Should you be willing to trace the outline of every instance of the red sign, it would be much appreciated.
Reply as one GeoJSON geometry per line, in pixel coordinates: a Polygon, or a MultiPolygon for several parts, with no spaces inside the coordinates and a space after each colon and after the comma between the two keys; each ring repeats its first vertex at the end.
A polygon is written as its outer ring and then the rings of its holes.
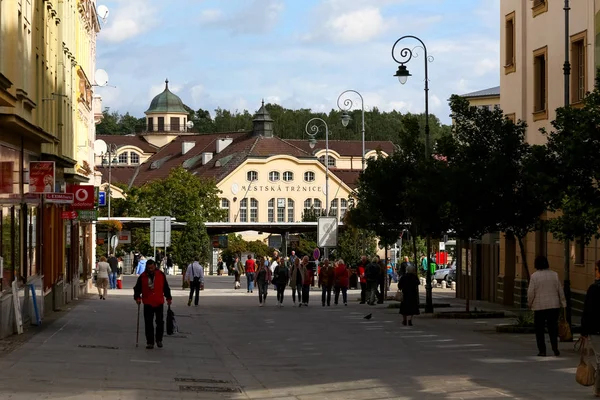
{"type": "Polygon", "coordinates": [[[74,200],[72,206],[73,209],[78,210],[85,210],[94,209],[95,203],[94,185],[68,185],[66,190],[74,195],[74,200]]]}
{"type": "Polygon", "coordinates": [[[77,217],[77,212],[75,211],[63,211],[61,214],[61,218],[64,219],[76,219],[77,217]]]}
{"type": "Polygon", "coordinates": [[[438,265],[440,265],[447,264],[448,260],[448,253],[444,251],[440,252],[437,252],[436,255],[436,261],[438,265]]]}
{"type": "Polygon", "coordinates": [[[29,165],[30,169],[29,178],[29,191],[32,193],[41,193],[54,192],[55,182],[55,163],[51,161],[42,161],[36,162],[32,161],[29,165]]]}
{"type": "Polygon", "coordinates": [[[0,162],[0,193],[13,193],[13,183],[14,161],[7,161],[5,162],[0,162]]]}
{"type": "Polygon", "coordinates": [[[47,193],[44,195],[46,204],[47,203],[62,204],[72,204],[74,200],[74,195],[71,193],[47,193]]]}

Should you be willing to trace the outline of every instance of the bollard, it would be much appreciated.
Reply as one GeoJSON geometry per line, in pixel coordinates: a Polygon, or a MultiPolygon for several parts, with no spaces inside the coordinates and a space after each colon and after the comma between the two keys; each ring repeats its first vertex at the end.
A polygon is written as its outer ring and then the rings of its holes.
{"type": "Polygon", "coordinates": [[[426,279],[422,277],[420,279],[422,287],[423,286],[427,285],[426,284],[426,279]]]}
{"type": "Polygon", "coordinates": [[[452,282],[451,283],[451,290],[454,290],[455,292],[456,288],[456,282],[454,281],[452,282]]]}

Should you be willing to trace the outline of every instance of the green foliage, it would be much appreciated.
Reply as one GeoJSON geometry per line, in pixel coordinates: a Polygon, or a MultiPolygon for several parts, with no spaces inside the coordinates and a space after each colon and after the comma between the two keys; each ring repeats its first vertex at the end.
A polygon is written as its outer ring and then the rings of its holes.
{"type": "Polygon", "coordinates": [[[112,112],[107,108],[103,112],[103,119],[101,123],[96,126],[96,135],[124,135],[136,133],[136,128],[145,125],[145,118],[137,118],[127,113],[123,115],[116,111],[112,112]]]}
{"type": "Polygon", "coordinates": [[[534,315],[533,311],[527,311],[519,313],[515,319],[515,324],[513,325],[520,327],[533,327],[534,325],[534,315]]]}
{"type": "Polygon", "coordinates": [[[234,233],[228,234],[228,247],[221,252],[221,256],[228,266],[232,264],[236,257],[239,257],[242,263],[246,260],[242,260],[241,257],[244,253],[251,253],[256,256],[264,256],[273,254],[275,249],[270,247],[260,240],[250,241],[245,241],[242,236],[234,233]]]}
{"type": "MultiPolygon", "coordinates": [[[[414,261],[414,251],[412,239],[409,241],[403,241],[402,249],[401,254],[402,257],[407,256],[410,260],[414,261]]],[[[427,253],[426,244],[425,238],[417,237],[416,240],[417,253],[419,256],[427,253]]]]}
{"type": "Polygon", "coordinates": [[[345,264],[354,266],[354,265],[358,264],[362,255],[370,257],[374,256],[377,252],[376,244],[377,240],[373,232],[360,229],[348,224],[338,238],[338,244],[336,253],[336,257],[342,258],[347,263],[345,264]]]}

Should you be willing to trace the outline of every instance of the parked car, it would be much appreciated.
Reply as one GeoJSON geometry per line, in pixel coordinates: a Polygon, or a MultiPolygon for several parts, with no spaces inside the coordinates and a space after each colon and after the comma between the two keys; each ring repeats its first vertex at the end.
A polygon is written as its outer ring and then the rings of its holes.
{"type": "Polygon", "coordinates": [[[446,268],[438,269],[433,276],[433,280],[439,284],[445,283],[445,287],[449,287],[452,281],[456,280],[456,265],[454,262],[452,265],[446,268]]]}

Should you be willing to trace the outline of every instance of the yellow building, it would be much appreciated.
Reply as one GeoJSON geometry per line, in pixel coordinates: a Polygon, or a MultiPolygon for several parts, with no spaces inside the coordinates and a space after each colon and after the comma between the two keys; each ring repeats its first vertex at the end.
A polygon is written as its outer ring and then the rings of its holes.
{"type": "MultiPolygon", "coordinates": [[[[556,118],[556,109],[565,105],[563,69],[565,54],[564,0],[536,0],[532,1],[512,0],[501,0],[501,43],[500,106],[509,117],[527,122],[527,141],[533,144],[543,144],[545,140],[540,132],[541,128],[551,129],[551,122],[556,118]]],[[[596,49],[600,44],[596,38],[600,31],[600,0],[578,0],[570,2],[569,33],[569,58],[571,66],[569,101],[572,106],[578,106],[586,92],[593,89],[598,55],[596,49]]],[[[526,306],[526,280],[519,249],[514,240],[501,235],[500,270],[498,281],[500,296],[498,301],[508,305],[526,306]]],[[[598,241],[592,241],[591,245],[586,247],[576,244],[571,245],[571,272],[570,276],[573,293],[573,308],[576,312],[581,309],[584,292],[594,279],[593,264],[598,257],[598,241]]],[[[534,256],[541,254],[548,257],[552,269],[559,273],[560,279],[564,280],[564,245],[547,232],[539,231],[529,235],[525,243],[528,264],[532,273],[534,256]]]]}
{"type": "MultiPolygon", "coordinates": [[[[94,66],[85,52],[95,47],[95,33],[99,28],[93,0],[1,0],[0,5],[0,163],[0,230],[3,237],[12,237],[11,241],[3,240],[0,255],[4,260],[3,290],[16,277],[22,277],[40,289],[40,310],[57,308],[76,294],[74,282],[78,260],[77,248],[78,240],[73,240],[72,222],[61,218],[67,206],[60,204],[43,204],[40,194],[30,194],[30,163],[36,161],[54,161],[54,185],[48,185],[52,192],[65,192],[67,184],[75,184],[88,178],[77,169],[80,142],[76,135],[79,115],[83,112],[78,104],[78,70],[86,71],[94,66]]],[[[0,326],[0,337],[12,332],[12,323],[8,326],[0,326]]],[[[0,313],[6,312],[11,303],[2,298],[0,313]]],[[[84,97],[88,98],[92,91],[88,81],[84,97]]],[[[23,307],[24,319],[30,318],[29,308],[23,307]]],[[[89,130],[84,136],[90,137],[89,130]]]]}
{"type": "MultiPolygon", "coordinates": [[[[166,177],[172,168],[180,166],[201,177],[214,179],[222,193],[221,207],[227,210],[226,222],[241,223],[279,224],[301,222],[303,213],[310,209],[326,210],[341,219],[348,208],[348,199],[356,185],[357,178],[362,168],[362,141],[329,141],[329,206],[326,205],[326,194],[325,139],[323,130],[316,143],[309,143],[308,137],[304,140],[281,139],[273,135],[273,121],[263,104],[254,116],[252,131],[208,134],[192,134],[183,128],[187,122],[183,119],[174,124],[173,118],[186,118],[182,115],[172,115],[174,110],[184,109],[180,98],[169,91],[168,84],[164,91],[155,98],[146,114],[147,127],[142,134],[125,136],[105,135],[96,137],[117,146],[117,163],[111,166],[112,182],[140,186],[147,182],[166,177]],[[166,114],[170,118],[156,121],[156,116],[165,118],[166,114]],[[157,130],[157,121],[162,129],[157,130]]],[[[389,155],[394,151],[394,143],[386,141],[369,141],[365,143],[366,151],[365,158],[389,155]]],[[[108,169],[98,157],[95,165],[103,173],[103,182],[108,182],[108,169]]],[[[254,239],[258,234],[246,232],[244,237],[254,239]]]]}

